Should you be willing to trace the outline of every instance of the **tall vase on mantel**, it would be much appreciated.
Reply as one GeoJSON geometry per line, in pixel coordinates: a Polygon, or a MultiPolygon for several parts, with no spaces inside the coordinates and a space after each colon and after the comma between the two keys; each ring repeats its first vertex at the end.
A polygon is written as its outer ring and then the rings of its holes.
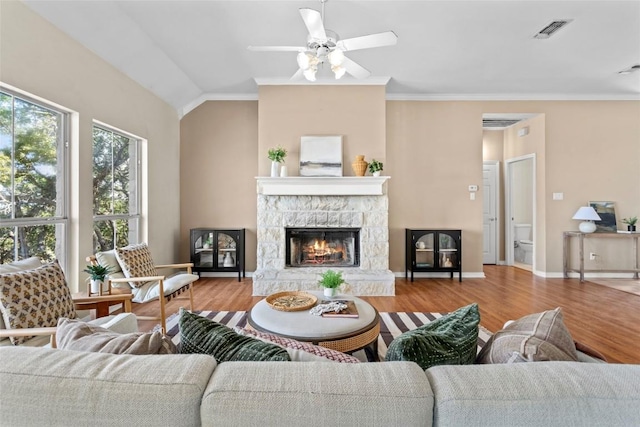
{"type": "Polygon", "coordinates": [[[270,176],[273,177],[278,177],[279,175],[279,166],[280,166],[279,162],[273,161],[272,160],[271,167],[271,172],[270,176]]]}
{"type": "Polygon", "coordinates": [[[354,172],[356,176],[364,176],[366,172],[368,164],[369,163],[364,160],[365,155],[356,155],[355,159],[352,164],[352,167],[354,172]]]}

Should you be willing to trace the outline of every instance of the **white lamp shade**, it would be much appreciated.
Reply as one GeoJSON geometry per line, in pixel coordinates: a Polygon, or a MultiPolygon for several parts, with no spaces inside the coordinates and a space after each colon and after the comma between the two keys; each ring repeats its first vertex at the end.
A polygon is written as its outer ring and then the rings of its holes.
{"type": "Polygon", "coordinates": [[[589,221],[597,221],[601,220],[601,219],[593,207],[588,206],[584,206],[579,208],[579,209],[574,215],[572,219],[578,220],[589,221]]]}

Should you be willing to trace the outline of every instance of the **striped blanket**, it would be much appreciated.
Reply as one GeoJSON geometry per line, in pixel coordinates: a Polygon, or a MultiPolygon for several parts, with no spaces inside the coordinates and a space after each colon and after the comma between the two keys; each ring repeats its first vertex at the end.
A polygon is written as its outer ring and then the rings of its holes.
{"type": "MultiPolygon", "coordinates": [[[[380,334],[378,338],[378,351],[380,360],[384,360],[388,346],[394,338],[407,331],[411,330],[428,323],[442,316],[444,313],[397,312],[380,312],[380,334]]],[[[200,315],[206,317],[231,328],[238,327],[244,327],[247,322],[247,313],[244,311],[195,311],[200,315]]],[[[175,344],[179,343],[180,338],[178,322],[180,316],[176,313],[167,319],[167,333],[175,344]]],[[[480,325],[478,340],[478,351],[485,345],[492,333],[480,325]]]]}

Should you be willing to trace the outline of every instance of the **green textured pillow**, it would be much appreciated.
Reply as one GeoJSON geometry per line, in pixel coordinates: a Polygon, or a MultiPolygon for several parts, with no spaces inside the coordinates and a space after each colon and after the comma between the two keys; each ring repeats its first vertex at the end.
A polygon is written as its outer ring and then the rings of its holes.
{"type": "Polygon", "coordinates": [[[475,303],[461,308],[438,319],[401,335],[392,341],[388,349],[385,359],[387,361],[414,361],[425,370],[431,366],[442,365],[452,365],[473,364],[476,357],[478,333],[478,327],[480,320],[478,305],[475,303]]]}
{"type": "Polygon", "coordinates": [[[290,357],[284,348],[255,339],[251,337],[239,335],[231,329],[210,319],[191,313],[185,309],[181,309],[179,323],[181,348],[180,353],[198,353],[212,355],[218,363],[229,361],[290,361],[290,357]]]}

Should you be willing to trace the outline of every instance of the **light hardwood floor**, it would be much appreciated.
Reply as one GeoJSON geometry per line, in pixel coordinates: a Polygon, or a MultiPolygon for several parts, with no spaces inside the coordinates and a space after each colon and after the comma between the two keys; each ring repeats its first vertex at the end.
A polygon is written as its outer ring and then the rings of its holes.
{"type": "MultiPolygon", "coordinates": [[[[486,279],[464,279],[461,283],[456,279],[416,279],[413,283],[403,278],[396,279],[396,297],[362,297],[381,311],[448,312],[476,301],[480,308],[482,325],[492,331],[500,330],[505,321],[556,307],[562,307],[566,324],[574,339],[599,351],[611,362],[640,364],[640,296],[635,295],[587,282],[581,284],[578,279],[544,279],[517,268],[501,266],[485,266],[486,279]]],[[[235,278],[201,278],[194,288],[196,310],[236,311],[250,309],[262,297],[251,297],[252,282],[249,277],[240,282],[235,278]]],[[[142,315],[153,315],[158,306],[153,304],[133,304],[133,312],[142,315]]],[[[167,313],[175,313],[180,306],[188,307],[188,300],[173,300],[167,304],[167,313]]],[[[140,321],[140,330],[149,330],[159,322],[140,321]]]]}

